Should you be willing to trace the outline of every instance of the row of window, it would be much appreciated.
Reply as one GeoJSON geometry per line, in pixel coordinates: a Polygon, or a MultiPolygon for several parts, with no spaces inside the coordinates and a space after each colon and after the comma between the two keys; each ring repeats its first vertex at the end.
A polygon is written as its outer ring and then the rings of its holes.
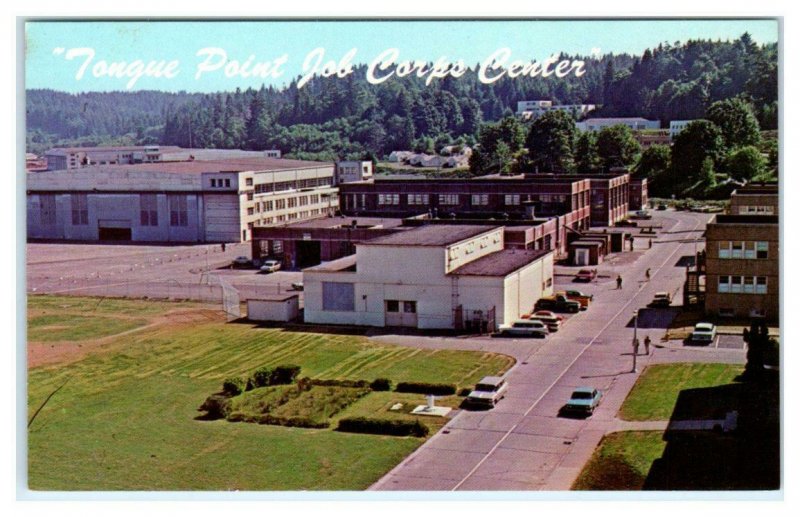
{"type": "MultiPolygon", "coordinates": [[[[438,204],[441,206],[455,206],[461,204],[461,196],[458,194],[438,194],[438,204]]],[[[407,205],[430,205],[430,194],[407,194],[407,205]]],[[[378,205],[400,205],[400,194],[378,194],[378,205]]],[[[471,194],[470,201],[472,206],[489,206],[489,194],[471,194]]],[[[510,206],[520,205],[522,200],[522,196],[518,194],[507,194],[503,196],[503,201],[505,205],[510,206]]],[[[562,198],[565,196],[558,196],[562,198]]]]}
{"type": "Polygon", "coordinates": [[[718,257],[721,259],[769,259],[769,243],[765,241],[720,241],[718,257]]]}
{"type": "Polygon", "coordinates": [[[744,205],[739,207],[739,215],[774,215],[774,206],[752,205],[744,205]]]}
{"type": "Polygon", "coordinates": [[[210,181],[211,188],[231,188],[231,178],[212,178],[210,181]]]}
{"type": "MultiPolygon", "coordinates": [[[[306,188],[312,188],[332,185],[332,177],[322,177],[302,180],[268,183],[264,183],[255,185],[255,194],[261,194],[301,189],[306,188]]],[[[252,181],[247,181],[250,179],[246,179],[246,185],[252,186],[252,181]]]]}
{"type": "Polygon", "coordinates": [[[719,277],[718,288],[718,293],[734,293],[757,294],[767,294],[767,277],[763,276],[723,275],[719,277]]]}

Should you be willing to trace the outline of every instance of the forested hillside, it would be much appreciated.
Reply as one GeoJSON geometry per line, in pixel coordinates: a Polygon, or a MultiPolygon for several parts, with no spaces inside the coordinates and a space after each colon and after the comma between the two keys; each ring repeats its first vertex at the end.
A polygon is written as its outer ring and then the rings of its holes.
{"type": "Polygon", "coordinates": [[[475,143],[483,123],[496,121],[516,110],[517,100],[550,99],[557,103],[590,103],[602,105],[596,116],[642,116],[661,120],[702,118],[713,102],[737,96],[749,104],[762,129],[777,128],[777,46],[757,46],[747,34],[732,42],[691,41],[684,44],[663,44],[639,56],[607,55],[599,59],[584,57],[587,72],[581,78],[504,78],[490,85],[480,84],[474,69],[458,79],[448,79],[426,86],[421,78],[393,79],[377,86],[366,83],[363,65],[345,79],[314,79],[299,90],[294,81],[281,90],[274,87],[207,94],[167,93],[155,91],[69,94],[47,90],[28,90],[28,149],[36,153],[54,145],[142,144],[155,143],[197,147],[264,149],[276,148],[293,157],[330,160],[338,157],[383,156],[395,149],[433,150],[446,143],[475,143]]]}

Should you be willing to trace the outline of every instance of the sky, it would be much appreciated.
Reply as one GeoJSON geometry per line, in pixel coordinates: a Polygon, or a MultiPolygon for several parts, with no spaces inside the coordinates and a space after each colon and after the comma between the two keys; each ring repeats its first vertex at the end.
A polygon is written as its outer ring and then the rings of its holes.
{"type": "Polygon", "coordinates": [[[615,20],[441,21],[390,21],[376,20],[354,21],[32,21],[26,23],[26,88],[47,88],[69,92],[127,90],[146,90],[210,92],[268,85],[282,86],[294,78],[313,71],[311,66],[302,69],[307,55],[317,48],[324,48],[322,63],[333,60],[337,64],[354,48],[352,64],[371,63],[386,49],[396,48],[399,52],[397,61],[418,60],[433,62],[442,57],[448,62],[461,60],[469,66],[483,61],[500,48],[511,49],[511,59],[542,61],[554,53],[589,55],[610,52],[639,54],[664,42],[683,42],[689,39],[733,40],[748,31],[757,43],[777,42],[778,38],[778,21],[731,19],[723,20],[695,19],[691,20],[615,20]],[[162,77],[109,76],[107,64],[123,62],[122,70],[137,59],[145,65],[153,61],[162,77]],[[252,56],[252,61],[271,65],[276,77],[245,77],[233,70],[234,62],[243,63],[252,56]],[[209,55],[197,56],[198,51],[207,48],[221,49],[225,55],[224,64],[219,50],[198,78],[198,67],[209,55]],[[81,54],[67,60],[68,50],[92,48],[93,56],[81,54]],[[177,61],[168,77],[166,73],[171,61],[177,61]],[[282,56],[286,61],[275,66],[282,56]]]}

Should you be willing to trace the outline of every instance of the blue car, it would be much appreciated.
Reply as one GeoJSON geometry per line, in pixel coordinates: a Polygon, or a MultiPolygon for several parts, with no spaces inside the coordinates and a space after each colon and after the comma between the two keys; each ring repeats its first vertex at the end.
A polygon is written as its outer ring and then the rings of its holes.
{"type": "Polygon", "coordinates": [[[592,414],[597,406],[598,406],[602,397],[602,392],[596,388],[590,387],[579,387],[573,391],[568,402],[564,408],[565,411],[592,414]]]}

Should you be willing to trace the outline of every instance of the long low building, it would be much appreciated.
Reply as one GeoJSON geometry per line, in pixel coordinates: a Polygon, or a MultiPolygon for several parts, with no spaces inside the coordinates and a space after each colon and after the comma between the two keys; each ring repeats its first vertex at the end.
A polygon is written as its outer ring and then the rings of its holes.
{"type": "Polygon", "coordinates": [[[29,239],[96,241],[112,240],[150,242],[237,242],[250,240],[255,227],[316,218],[338,211],[337,189],[333,186],[334,168],[332,163],[263,158],[233,158],[221,160],[194,160],[123,165],[95,165],[75,169],[40,172],[27,174],[27,234],[29,239]]]}
{"type": "Polygon", "coordinates": [[[304,319],[307,323],[377,326],[402,326],[423,329],[472,329],[491,332],[500,325],[510,323],[532,309],[537,299],[553,293],[553,253],[545,250],[505,249],[503,227],[476,225],[429,225],[356,244],[356,254],[303,270],[305,297],[304,319]]]}

